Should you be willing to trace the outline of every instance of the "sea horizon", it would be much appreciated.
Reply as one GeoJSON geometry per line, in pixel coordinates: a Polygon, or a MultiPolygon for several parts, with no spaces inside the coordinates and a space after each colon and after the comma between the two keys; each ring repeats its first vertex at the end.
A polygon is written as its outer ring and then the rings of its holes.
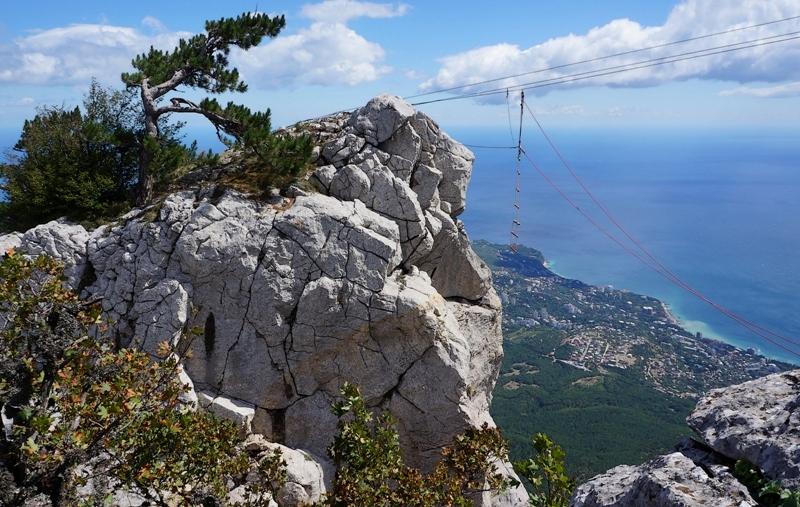
{"type": "MultiPolygon", "coordinates": [[[[772,128],[722,128],[624,127],[600,129],[590,127],[548,128],[550,138],[587,187],[628,232],[676,274],[710,300],[756,324],[800,343],[800,263],[795,258],[800,245],[800,129],[772,128]]],[[[657,298],[665,302],[686,330],[745,349],[754,348],[767,357],[800,365],[800,348],[770,336],[788,351],[743,328],[705,302],[677,287],[630,255],[591,224],[572,205],[567,203],[523,156],[520,186],[520,243],[542,252],[551,270],[561,276],[593,285],[608,285],[657,298]]],[[[471,240],[483,239],[499,244],[510,243],[517,164],[515,149],[473,148],[476,158],[467,198],[467,209],[461,217],[471,240]]],[[[607,231],[615,227],[584,193],[532,125],[527,125],[523,133],[523,149],[562,190],[607,231]]],[[[507,128],[452,128],[448,133],[458,141],[472,146],[509,146],[514,139],[507,128]]],[[[623,245],[636,249],[619,231],[613,231],[623,245]]]]}
{"type": "MultiPolygon", "coordinates": [[[[800,250],[800,132],[800,128],[772,127],[698,127],[691,129],[672,127],[559,127],[547,129],[551,139],[589,189],[634,237],[679,276],[713,301],[755,323],[800,343],[800,266],[795,253],[800,250]]],[[[670,311],[687,330],[746,349],[751,347],[771,358],[800,365],[800,347],[788,346],[794,353],[780,348],[734,323],[704,302],[683,291],[649,269],[597,230],[555,191],[523,157],[520,187],[520,243],[543,252],[550,269],[559,275],[593,285],[608,285],[657,298],[669,305],[670,311]]],[[[460,217],[471,240],[483,239],[498,244],[510,243],[517,163],[514,134],[510,127],[444,127],[455,140],[471,146],[476,159],[468,191],[466,211],[460,217]]],[[[613,226],[583,193],[532,125],[526,124],[523,134],[524,151],[584,210],[609,231],[613,226]]],[[[221,151],[212,129],[186,129],[186,140],[198,139],[199,148],[221,151]]],[[[0,147],[11,148],[18,138],[21,129],[4,129],[0,131],[0,147]]]]}

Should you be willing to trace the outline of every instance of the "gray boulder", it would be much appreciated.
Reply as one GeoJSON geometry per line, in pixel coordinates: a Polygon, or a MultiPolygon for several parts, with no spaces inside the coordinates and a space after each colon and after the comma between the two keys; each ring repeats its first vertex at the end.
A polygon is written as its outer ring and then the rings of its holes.
{"type": "Polygon", "coordinates": [[[89,234],[82,226],[68,223],[62,219],[52,221],[38,226],[23,233],[13,233],[0,235],[0,255],[10,248],[18,249],[30,256],[45,254],[62,262],[65,267],[65,273],[69,279],[68,285],[73,289],[78,289],[83,279],[87,253],[86,251],[89,234]]]}
{"type": "Polygon", "coordinates": [[[792,489],[800,488],[800,369],[789,372],[774,374],[731,387],[712,390],[701,400],[687,420],[690,427],[712,448],[719,453],[732,459],[745,459],[759,468],[769,480],[780,479],[785,487],[792,489]]]}
{"type": "Polygon", "coordinates": [[[734,461],[744,459],[757,466],[768,480],[780,480],[783,488],[798,489],[800,483],[800,369],[768,376],[730,387],[712,390],[701,400],[686,421],[706,444],[688,440],[678,445],[674,453],[654,459],[640,466],[620,466],[596,477],[578,487],[570,503],[570,507],[685,506],[701,505],[728,506],[754,506],[759,505],[733,474],[734,461]]]}
{"type": "Polygon", "coordinates": [[[398,97],[387,94],[382,94],[370,100],[363,108],[356,111],[348,122],[348,126],[369,143],[376,146],[390,138],[415,112],[413,107],[398,97]]]}
{"type": "Polygon", "coordinates": [[[732,476],[728,467],[720,464],[718,458],[698,444],[684,441],[679,447],[679,451],[657,458],[639,466],[621,465],[593,478],[577,488],[570,503],[570,507],[689,507],[705,505],[717,507],[755,507],[759,505],[744,487],[732,476]]]}
{"type": "Polygon", "coordinates": [[[436,290],[446,298],[462,298],[478,302],[491,289],[490,271],[472,250],[462,224],[454,218],[466,208],[466,193],[474,159],[473,153],[441,131],[433,120],[396,97],[381,94],[351,116],[346,128],[327,140],[321,155],[322,164],[311,178],[324,193],[345,201],[361,200],[369,208],[398,224],[402,254],[401,264],[406,268],[416,266],[428,273],[436,290]],[[366,143],[355,141],[360,138],[353,132],[366,137],[366,143]]]}

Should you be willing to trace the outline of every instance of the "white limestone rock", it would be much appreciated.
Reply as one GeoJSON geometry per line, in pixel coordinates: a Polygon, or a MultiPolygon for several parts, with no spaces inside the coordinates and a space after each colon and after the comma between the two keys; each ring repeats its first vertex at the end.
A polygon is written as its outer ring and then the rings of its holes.
{"type": "Polygon", "coordinates": [[[413,107],[398,97],[387,94],[382,94],[370,100],[363,108],[355,112],[348,122],[348,126],[353,127],[356,133],[364,137],[368,143],[376,146],[390,138],[394,132],[400,128],[415,112],[413,107]]]}
{"type": "Polygon", "coordinates": [[[422,208],[426,210],[433,208],[438,208],[440,201],[438,188],[443,176],[439,169],[420,164],[414,174],[412,190],[417,194],[417,198],[422,208]]]}
{"type": "Polygon", "coordinates": [[[442,172],[443,176],[442,182],[439,188],[440,197],[443,203],[447,203],[449,209],[441,208],[453,217],[460,215],[466,209],[466,192],[471,175],[474,156],[471,151],[442,132],[433,159],[435,167],[442,172]]]}
{"type": "Polygon", "coordinates": [[[179,342],[185,325],[187,321],[189,305],[189,293],[179,282],[173,279],[164,279],[154,287],[143,290],[138,296],[129,316],[136,321],[135,334],[136,339],[140,341],[138,345],[141,349],[153,355],[157,353],[160,343],[166,342],[174,346],[179,342]]]}
{"type": "Polygon", "coordinates": [[[22,243],[22,233],[16,232],[5,234],[0,235],[0,255],[5,254],[8,250],[13,249],[19,249],[22,243]]]}
{"type": "Polygon", "coordinates": [[[275,501],[279,507],[297,507],[316,504],[328,490],[333,478],[334,470],[328,462],[302,450],[297,450],[275,443],[267,441],[261,434],[249,435],[243,443],[243,447],[249,451],[256,451],[272,455],[279,451],[287,472],[285,484],[276,494],[275,501]]]}
{"type": "Polygon", "coordinates": [[[212,413],[220,418],[233,421],[239,429],[240,437],[244,438],[252,433],[251,426],[255,410],[253,405],[244,401],[218,395],[214,393],[206,391],[197,392],[197,396],[200,407],[212,413]]]}
{"type": "Polygon", "coordinates": [[[336,166],[341,166],[342,162],[357,154],[363,147],[366,141],[361,137],[351,134],[345,134],[344,136],[338,137],[329,142],[322,150],[321,156],[330,163],[336,166]]]}
{"type": "Polygon", "coordinates": [[[18,246],[14,245],[16,239],[8,238],[9,243],[23,251],[28,255],[33,257],[43,254],[47,255],[62,262],[65,267],[65,274],[69,279],[67,283],[73,290],[78,288],[84,273],[86,263],[87,245],[89,234],[82,226],[72,224],[62,221],[53,221],[40,225],[26,232],[20,237],[18,246]]]}
{"type": "Polygon", "coordinates": [[[571,507],[667,507],[708,505],[718,507],[755,507],[759,504],[753,499],[745,487],[735,480],[729,473],[717,475],[701,467],[681,452],[675,452],[664,456],[661,456],[640,466],[621,465],[593,478],[585,484],[578,486],[569,505],[571,507]]]}
{"type": "Polygon", "coordinates": [[[466,207],[466,192],[474,159],[471,152],[442,132],[433,120],[396,98],[381,95],[353,114],[350,120],[351,130],[367,132],[356,125],[375,125],[380,117],[385,135],[376,146],[368,143],[361,151],[349,158],[339,156],[340,152],[350,154],[355,150],[345,150],[340,147],[353,145],[352,131],[343,131],[327,144],[330,154],[336,153],[335,165],[325,165],[316,170],[312,179],[322,191],[339,199],[351,201],[361,200],[370,208],[398,224],[402,249],[402,263],[404,267],[418,266],[431,276],[435,288],[446,298],[457,297],[479,301],[491,287],[490,271],[472,251],[467,235],[454,219],[466,207]],[[376,113],[376,107],[385,108],[381,114],[376,113]],[[386,101],[391,103],[387,110],[386,101]]]}
{"type": "Polygon", "coordinates": [[[456,434],[491,421],[488,409],[502,358],[499,303],[491,287],[490,273],[475,261],[467,238],[451,214],[463,210],[472,154],[445,135],[432,120],[397,98],[381,95],[349,118],[317,122],[325,147],[319,157],[330,162],[317,168],[312,179],[325,194],[295,194],[291,207],[274,206],[228,191],[219,196],[208,188],[171,194],[145,212],[136,209],[118,222],[81,236],[60,229],[38,236],[42,245],[50,238],[79,238],[56,249],[78,258],[97,275],[83,295],[102,298],[103,308],[116,323],[115,332],[122,344],[136,343],[151,353],[161,341],[174,342],[184,328],[201,325],[204,332],[189,345],[194,355],[184,365],[202,407],[238,422],[242,435],[259,432],[274,442],[324,456],[336,430],[336,419],[330,410],[344,380],[359,384],[370,407],[392,410],[408,464],[429,471],[456,434]]]}
{"type": "Polygon", "coordinates": [[[422,147],[422,143],[420,135],[416,133],[410,122],[404,122],[402,126],[392,133],[391,137],[378,146],[380,150],[391,155],[386,163],[391,169],[394,175],[407,184],[410,184],[412,174],[419,161],[422,147]]]}
{"type": "Polygon", "coordinates": [[[447,298],[458,297],[473,301],[478,301],[491,291],[491,272],[487,265],[474,253],[462,223],[457,219],[455,224],[448,214],[438,210],[428,216],[429,224],[435,220],[437,227],[428,226],[435,234],[433,241],[434,247],[417,262],[418,267],[430,274],[434,286],[440,294],[447,298]]]}
{"type": "Polygon", "coordinates": [[[492,491],[483,491],[474,502],[476,507],[520,507],[529,505],[529,496],[518,476],[511,465],[506,462],[496,461],[497,472],[518,481],[519,485],[515,487],[509,487],[505,492],[498,494],[492,491]]]}
{"type": "Polygon", "coordinates": [[[800,488],[800,369],[787,372],[774,374],[737,385],[710,391],[699,402],[687,421],[690,427],[714,450],[732,459],[744,459],[759,467],[769,480],[780,479],[786,488],[795,489],[800,488]]]}

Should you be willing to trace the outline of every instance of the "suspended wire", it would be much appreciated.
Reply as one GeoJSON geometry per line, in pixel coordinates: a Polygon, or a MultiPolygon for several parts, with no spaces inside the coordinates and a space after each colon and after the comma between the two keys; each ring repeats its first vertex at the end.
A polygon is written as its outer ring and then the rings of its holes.
{"type": "Polygon", "coordinates": [[[520,191],[521,169],[521,156],[523,152],[521,141],[522,141],[522,134],[524,114],[524,107],[525,101],[524,90],[521,94],[520,105],[520,114],[519,131],[517,147],[517,164],[514,208],[512,224],[510,234],[511,236],[509,244],[509,248],[516,254],[518,250],[519,240],[519,232],[521,228],[521,224],[519,220],[520,206],[520,191]]]}
{"type": "Polygon", "coordinates": [[[462,145],[469,148],[484,149],[517,149],[517,146],[490,146],[476,145],[464,144],[462,145]]]}
{"type": "Polygon", "coordinates": [[[426,92],[406,97],[407,99],[414,98],[456,90],[468,87],[476,86],[537,73],[555,70],[577,65],[599,61],[611,58],[633,54],[646,51],[694,41],[726,34],[793,20],[800,19],[800,15],[777,20],[736,28],[714,33],[680,40],[613,54],[546,68],[487,80],[433,91],[426,92]]]}
{"type": "Polygon", "coordinates": [[[562,84],[631,71],[661,65],[732,52],[762,46],[800,39],[800,31],[797,31],[743,42],[733,43],[711,48],[635,62],[562,76],[496,89],[489,90],[413,103],[411,105],[416,106],[447,101],[495,95],[503,92],[537,88],[562,84]],[[782,38],[778,40],[770,40],[782,38]]]}
{"type": "Polygon", "coordinates": [[[512,141],[513,142],[517,142],[517,141],[514,137],[513,128],[512,124],[511,111],[509,97],[509,92],[510,91],[506,90],[506,99],[508,115],[509,125],[509,130],[512,141]]]}
{"type": "MultiPolygon", "coordinates": [[[[583,216],[599,230],[626,251],[658,274],[670,281],[677,284],[691,293],[700,296],[696,291],[687,289],[688,285],[685,287],[672,278],[666,273],[655,266],[623,243],[592,218],[583,210],[557,186],[537,164],[533,161],[527,153],[523,150],[522,152],[528,160],[545,180],[571,205],[583,216]]],[[[750,322],[738,316],[718,305],[712,303],[706,298],[700,298],[710,303],[716,308],[750,331],[773,344],[794,355],[800,357],[800,353],[774,340],[767,335],[759,331],[762,327],[753,324],[750,328],[750,322]]],[[[800,347],[800,343],[781,337],[789,343],[800,347]]],[[[774,333],[767,331],[769,333],[776,336],[781,336],[774,333]]]]}
{"type": "Polygon", "coordinates": [[[729,311],[710,300],[683,280],[655,257],[628,232],[606,209],[597,199],[594,195],[585,185],[561,154],[547,134],[533,112],[526,103],[527,110],[554,151],[576,181],[597,206],[628,239],[632,242],[655,263],[673,278],[675,283],[728,316],[737,321],[742,321],[774,336],[794,345],[800,346],[800,343],[796,342],[777,333],[773,332],[729,311]]]}

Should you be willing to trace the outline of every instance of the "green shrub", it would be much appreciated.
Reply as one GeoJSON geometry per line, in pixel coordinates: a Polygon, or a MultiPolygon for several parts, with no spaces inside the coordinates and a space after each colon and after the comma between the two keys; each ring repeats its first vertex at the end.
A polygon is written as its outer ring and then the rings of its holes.
{"type": "MultiPolygon", "coordinates": [[[[6,153],[6,162],[0,165],[0,186],[7,200],[0,209],[0,231],[17,230],[21,231],[60,217],[65,217],[71,221],[93,223],[116,216],[128,209],[132,190],[136,182],[144,127],[144,117],[141,103],[132,92],[106,89],[93,82],[83,104],[84,110],[53,106],[38,108],[36,118],[25,122],[19,139],[12,150],[6,153]]],[[[180,143],[178,133],[182,125],[168,126],[164,117],[162,124],[162,136],[153,148],[157,156],[152,165],[157,182],[171,178],[176,168],[194,159],[194,148],[187,148],[180,143]]]]}
{"type": "Polygon", "coordinates": [[[514,467],[517,472],[528,481],[532,488],[530,492],[530,504],[535,507],[567,507],[575,487],[575,478],[567,475],[564,465],[565,454],[559,445],[555,444],[543,433],[537,433],[532,440],[536,454],[534,458],[516,462],[514,467]]]}
{"type": "MultiPolygon", "coordinates": [[[[112,488],[130,488],[156,505],[185,506],[218,502],[226,496],[228,481],[243,482],[246,473],[257,466],[261,480],[250,483],[249,490],[255,493],[279,486],[285,474],[279,454],[271,456],[257,464],[247,454],[236,450],[238,430],[233,424],[181,405],[179,397],[187,389],[178,379],[182,359],[165,342],[159,350],[164,359],[156,361],[146,353],[131,348],[116,350],[112,344],[88,332],[94,326],[101,332],[104,326],[96,307],[80,302],[75,295],[63,288],[63,267],[45,256],[29,261],[13,250],[0,263],[0,314],[4,317],[0,331],[0,408],[13,422],[13,432],[0,437],[0,498],[5,506],[22,505],[37,495],[46,495],[54,506],[108,504],[113,501],[112,488]],[[78,489],[94,478],[95,497],[80,497],[78,489]]],[[[257,494],[250,505],[266,505],[269,497],[257,494]]]]}
{"type": "Polygon", "coordinates": [[[748,488],[755,498],[762,505],[766,507],[800,507],[800,491],[792,491],[781,487],[781,481],[775,480],[770,481],[765,478],[760,470],[754,465],[745,460],[738,460],[735,464],[734,471],[734,475],[748,488]]]}
{"type": "Polygon", "coordinates": [[[497,429],[485,425],[480,429],[472,429],[455,438],[454,445],[444,450],[442,459],[430,474],[422,474],[419,470],[407,467],[403,462],[398,435],[393,426],[394,421],[389,413],[383,411],[373,422],[373,415],[355,385],[345,383],[342,388],[343,401],[334,404],[333,413],[340,418],[338,425],[339,432],[328,451],[338,468],[333,484],[333,490],[325,497],[324,505],[339,507],[439,506],[472,506],[471,496],[487,490],[500,493],[513,483],[497,471],[494,461],[506,458],[508,450],[497,429]]]}

